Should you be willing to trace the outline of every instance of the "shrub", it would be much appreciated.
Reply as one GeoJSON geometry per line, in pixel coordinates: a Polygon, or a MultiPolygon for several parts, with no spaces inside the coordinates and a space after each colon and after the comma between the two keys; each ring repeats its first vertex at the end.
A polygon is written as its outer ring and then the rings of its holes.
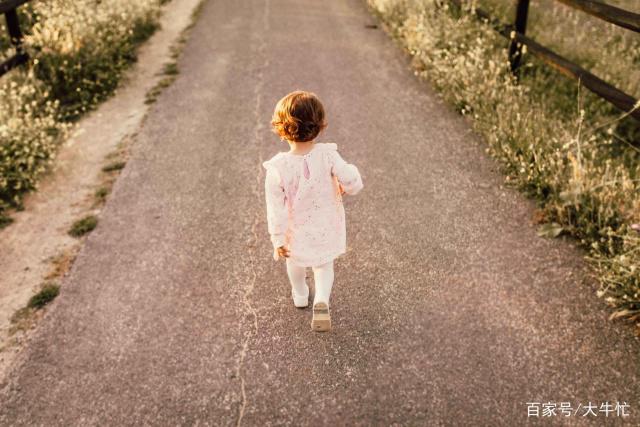
{"type": "Polygon", "coordinates": [[[24,192],[35,188],[37,180],[53,157],[60,139],[66,135],[67,126],[57,121],[57,102],[48,100],[47,91],[43,84],[34,78],[33,73],[24,73],[16,72],[0,82],[0,151],[0,214],[9,207],[18,207],[21,203],[21,196],[24,192]]]}
{"type": "MultiPolygon", "coordinates": [[[[0,227],[10,221],[6,216],[7,209],[20,207],[24,193],[35,188],[38,179],[54,157],[59,143],[66,137],[69,127],[65,122],[76,119],[83,113],[93,108],[115,90],[124,70],[136,57],[136,46],[156,30],[161,0],[111,0],[107,2],[92,0],[36,0],[18,8],[25,37],[25,46],[32,59],[26,70],[21,67],[0,78],[0,227]]],[[[2,26],[0,30],[0,60],[13,53],[2,26]]]]}

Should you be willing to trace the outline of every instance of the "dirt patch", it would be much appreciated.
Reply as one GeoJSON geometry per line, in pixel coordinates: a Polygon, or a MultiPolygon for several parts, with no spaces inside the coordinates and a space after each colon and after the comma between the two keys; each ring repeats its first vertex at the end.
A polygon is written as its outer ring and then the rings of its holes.
{"type": "Polygon", "coordinates": [[[38,291],[43,282],[54,279],[62,279],[70,268],[82,241],[69,235],[69,230],[74,222],[88,215],[98,215],[117,174],[118,168],[108,168],[116,161],[123,162],[126,155],[126,143],[136,134],[149,108],[147,94],[166,78],[166,65],[176,59],[176,44],[180,44],[201,0],[173,0],[166,5],[161,21],[161,28],[140,48],[138,61],[131,69],[115,95],[82,120],[72,136],[61,147],[52,171],[42,179],[38,191],[25,198],[23,211],[13,213],[14,223],[0,231],[0,313],[0,380],[28,337],[28,331],[34,328],[43,311],[25,309],[30,297],[38,291]]]}

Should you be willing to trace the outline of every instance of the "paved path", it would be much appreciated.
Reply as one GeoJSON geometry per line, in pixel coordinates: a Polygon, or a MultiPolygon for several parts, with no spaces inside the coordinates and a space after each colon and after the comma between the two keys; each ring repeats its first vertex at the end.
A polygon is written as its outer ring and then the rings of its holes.
{"type": "MultiPolygon", "coordinates": [[[[639,345],[626,328],[606,321],[607,312],[587,281],[581,254],[567,242],[539,239],[530,223],[533,206],[514,191],[501,188],[501,178],[464,121],[439,102],[433,92],[413,77],[405,57],[382,31],[364,28],[371,20],[361,0],[215,1],[208,1],[186,47],[178,80],[165,92],[149,116],[97,228],[89,238],[62,290],[0,393],[0,424],[85,425],[213,425],[338,424],[521,425],[526,422],[526,402],[629,402],[635,418],[626,420],[629,425],[639,424],[640,401],[639,345]],[[297,87],[317,92],[327,105],[330,125],[322,140],[339,142],[343,156],[357,164],[364,175],[365,191],[347,202],[349,253],[338,261],[332,303],[335,331],[326,335],[309,331],[310,310],[295,310],[290,302],[283,263],[273,263],[266,231],[261,161],[284,148],[267,129],[272,107],[280,96],[297,87]]],[[[578,424],[585,419],[577,416],[563,421],[578,424]]]]}

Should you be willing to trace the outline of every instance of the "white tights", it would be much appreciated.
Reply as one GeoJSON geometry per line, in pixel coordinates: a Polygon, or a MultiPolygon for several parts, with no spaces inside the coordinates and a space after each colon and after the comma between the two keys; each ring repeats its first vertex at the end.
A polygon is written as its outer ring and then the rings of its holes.
{"type": "MultiPolygon", "coordinates": [[[[312,268],[314,275],[315,289],[314,304],[318,302],[324,302],[328,305],[334,278],[333,260],[328,263],[312,268]]],[[[306,282],[306,268],[293,265],[288,258],[286,261],[287,271],[294,293],[301,296],[308,294],[308,288],[306,282]]]]}

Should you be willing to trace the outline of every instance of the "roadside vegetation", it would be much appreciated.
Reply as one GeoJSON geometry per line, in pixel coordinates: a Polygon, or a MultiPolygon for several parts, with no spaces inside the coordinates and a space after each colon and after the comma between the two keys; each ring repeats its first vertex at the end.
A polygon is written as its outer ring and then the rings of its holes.
{"type": "Polygon", "coordinates": [[[200,1],[191,14],[191,21],[189,25],[183,29],[179,37],[171,47],[170,61],[164,64],[162,72],[162,77],[152,89],[146,94],[145,101],[146,105],[154,104],[163,91],[170,86],[171,86],[180,73],[180,70],[178,64],[178,59],[180,56],[187,40],[188,34],[195,24],[201,12],[204,5],[204,1],[200,1]]]}
{"type": "Polygon", "coordinates": [[[27,306],[28,308],[32,308],[37,309],[43,307],[54,299],[58,296],[60,288],[56,283],[45,283],[40,291],[31,297],[27,306]]]}
{"type": "Polygon", "coordinates": [[[69,230],[68,234],[73,237],[80,237],[94,230],[98,223],[98,218],[94,215],[88,215],[74,222],[69,230]]]}
{"type": "MultiPolygon", "coordinates": [[[[23,195],[37,186],[38,179],[53,159],[59,145],[69,133],[74,121],[109,96],[115,91],[124,71],[136,58],[136,47],[154,32],[158,24],[160,6],[167,0],[113,0],[106,2],[91,0],[35,0],[19,8],[22,30],[26,35],[24,45],[31,58],[29,64],[11,71],[0,78],[0,228],[10,222],[7,212],[11,208],[20,209],[23,195]]],[[[0,61],[13,54],[3,23],[0,27],[0,61]]]]}
{"type": "MultiPolygon", "coordinates": [[[[48,281],[41,284],[39,291],[30,298],[26,306],[20,309],[14,313],[11,319],[11,326],[9,329],[9,335],[13,340],[20,339],[20,333],[27,331],[34,327],[39,317],[42,316],[42,309],[50,303],[59,295],[60,287],[58,283],[53,281],[48,281]]],[[[6,345],[0,348],[1,352],[10,345],[6,345]]]]}
{"type": "MultiPolygon", "coordinates": [[[[501,162],[508,182],[539,202],[534,221],[540,225],[540,234],[551,237],[563,234],[577,238],[588,251],[588,257],[601,284],[598,294],[616,309],[611,317],[626,317],[640,322],[640,234],[636,229],[640,219],[640,124],[526,53],[518,82],[510,73],[505,39],[464,10],[455,9],[445,0],[367,0],[393,37],[411,54],[417,74],[427,80],[462,114],[469,117],[474,128],[487,142],[487,151],[501,162]]],[[[572,10],[552,0],[532,0],[527,34],[635,97],[640,98],[640,41],[638,35],[572,10]]],[[[487,9],[507,23],[513,20],[513,2],[506,0],[478,0],[475,4],[487,9]]],[[[638,12],[633,0],[617,0],[616,5],[638,12]]]]}

